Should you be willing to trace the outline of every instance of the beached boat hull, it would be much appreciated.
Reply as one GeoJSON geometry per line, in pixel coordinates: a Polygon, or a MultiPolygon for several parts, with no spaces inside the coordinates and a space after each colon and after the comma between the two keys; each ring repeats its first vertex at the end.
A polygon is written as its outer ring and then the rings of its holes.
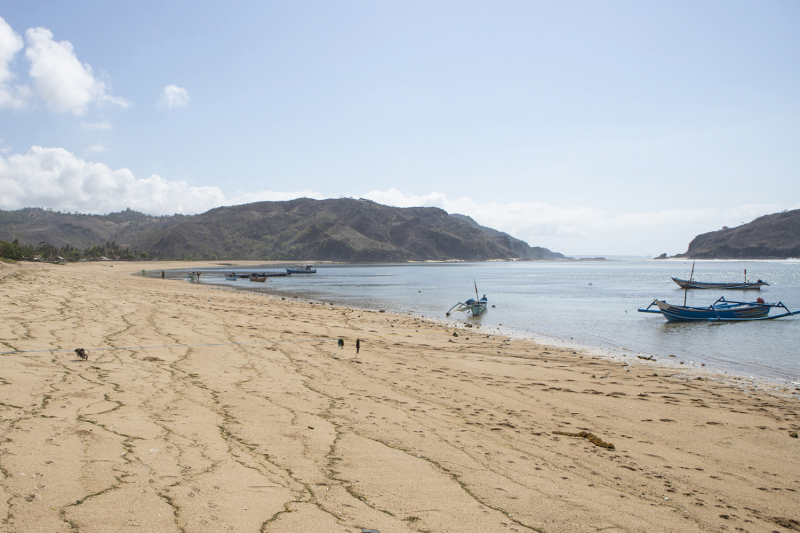
{"type": "Polygon", "coordinates": [[[753,283],[723,283],[701,282],[690,280],[685,280],[673,277],[672,280],[683,289],[709,289],[732,290],[760,290],[762,286],[768,286],[770,284],[760,281],[753,283]]]}

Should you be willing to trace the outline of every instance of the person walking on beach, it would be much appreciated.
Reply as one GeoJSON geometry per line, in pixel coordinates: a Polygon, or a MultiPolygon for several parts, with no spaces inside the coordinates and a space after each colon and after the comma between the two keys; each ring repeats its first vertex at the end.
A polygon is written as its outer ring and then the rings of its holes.
{"type": "Polygon", "coordinates": [[[357,338],[355,345],[356,349],[356,356],[358,356],[360,351],[360,338],[357,338]]]}
{"type": "Polygon", "coordinates": [[[165,271],[162,270],[161,275],[162,280],[166,279],[165,278],[165,271]]]}
{"type": "Polygon", "coordinates": [[[341,349],[345,348],[344,347],[344,342],[343,338],[339,338],[338,341],[338,347],[341,349]]]}

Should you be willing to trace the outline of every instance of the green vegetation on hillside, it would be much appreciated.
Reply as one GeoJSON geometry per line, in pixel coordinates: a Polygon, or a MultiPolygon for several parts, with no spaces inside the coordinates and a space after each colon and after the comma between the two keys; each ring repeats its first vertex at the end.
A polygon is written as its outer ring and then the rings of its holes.
{"type": "Polygon", "coordinates": [[[143,258],[165,260],[253,260],[378,262],[420,260],[556,259],[565,257],[543,248],[532,248],[526,243],[507,234],[481,226],[467,217],[452,216],[438,208],[396,208],[365,200],[346,198],[325,200],[299,199],[282,202],[261,202],[213,209],[200,215],[154,217],[130,210],[106,215],[90,215],[54,212],[36,208],[0,212],[0,239],[41,244],[32,252],[73,260],[84,258],[95,259],[102,256],[124,259],[143,258]]]}

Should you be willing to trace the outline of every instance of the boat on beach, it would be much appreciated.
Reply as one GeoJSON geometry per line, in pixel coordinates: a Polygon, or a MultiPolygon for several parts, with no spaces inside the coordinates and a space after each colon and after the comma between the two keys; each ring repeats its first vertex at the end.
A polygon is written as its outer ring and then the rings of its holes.
{"type": "Polygon", "coordinates": [[[228,281],[236,281],[238,278],[237,274],[233,273],[232,273],[225,275],[225,280],[228,281]]]}
{"type": "Polygon", "coordinates": [[[700,321],[711,322],[767,320],[790,316],[800,313],[800,311],[791,312],[781,301],[774,304],[765,302],[761,297],[754,302],[730,301],[721,296],[717,301],[706,307],[698,307],[670,304],[665,301],[656,299],[646,308],[638,309],[639,312],[648,313],[661,313],[669,322],[690,321],[700,321]],[[772,308],[780,308],[786,312],[776,315],[769,315],[772,308]]]}
{"type": "Polygon", "coordinates": [[[267,276],[263,276],[255,274],[251,274],[253,275],[250,275],[249,280],[252,282],[266,282],[267,278],[267,276]]]}
{"type": "Polygon", "coordinates": [[[313,265],[304,265],[304,266],[293,268],[286,268],[287,274],[314,274],[317,272],[313,265]]]}

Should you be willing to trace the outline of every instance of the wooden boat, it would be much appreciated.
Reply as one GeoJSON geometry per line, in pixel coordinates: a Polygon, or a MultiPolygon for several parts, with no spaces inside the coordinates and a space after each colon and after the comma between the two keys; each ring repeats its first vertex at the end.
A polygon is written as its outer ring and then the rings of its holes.
{"type": "Polygon", "coordinates": [[[255,274],[252,274],[249,278],[251,282],[266,282],[267,278],[267,276],[263,276],[255,274]]]}
{"type": "Polygon", "coordinates": [[[261,273],[253,273],[249,275],[245,276],[250,278],[257,277],[262,277],[266,278],[271,277],[285,277],[289,275],[288,273],[284,272],[263,272],[261,273]]]}
{"type": "Polygon", "coordinates": [[[225,280],[228,281],[236,281],[238,278],[237,274],[233,273],[232,273],[225,275],[225,280]]]}
{"type": "Polygon", "coordinates": [[[468,311],[475,317],[480,316],[486,312],[488,300],[485,293],[482,298],[478,299],[478,293],[476,283],[475,285],[475,289],[476,299],[469,299],[464,302],[457,303],[446,312],[446,316],[450,316],[451,312],[455,311],[458,312],[468,311]]]}
{"type": "Polygon", "coordinates": [[[305,266],[293,268],[286,268],[287,274],[316,274],[316,269],[311,267],[313,265],[305,265],[305,266]]]}
{"type": "Polygon", "coordinates": [[[744,271],[744,277],[742,282],[724,282],[720,283],[712,282],[701,282],[693,280],[694,262],[689,280],[685,280],[677,278],[670,278],[683,289],[709,289],[732,290],[760,290],[762,286],[769,286],[769,284],[759,279],[757,282],[747,282],[746,268],[744,271]]]}
{"type": "Polygon", "coordinates": [[[683,289],[710,289],[733,290],[760,290],[762,286],[769,286],[769,283],[764,282],[760,279],[755,282],[727,283],[701,282],[690,280],[685,280],[677,278],[670,278],[683,289]]]}
{"type": "Polygon", "coordinates": [[[792,312],[781,302],[774,304],[764,302],[761,298],[754,302],[729,301],[722,297],[707,307],[694,307],[668,304],[667,302],[656,299],[646,308],[637,310],[641,312],[650,313],[660,313],[669,321],[705,321],[710,322],[768,320],[790,316],[800,313],[800,311],[792,312]],[[776,315],[769,315],[771,308],[781,308],[786,312],[776,315]],[[651,309],[654,305],[658,309],[651,309]]]}

